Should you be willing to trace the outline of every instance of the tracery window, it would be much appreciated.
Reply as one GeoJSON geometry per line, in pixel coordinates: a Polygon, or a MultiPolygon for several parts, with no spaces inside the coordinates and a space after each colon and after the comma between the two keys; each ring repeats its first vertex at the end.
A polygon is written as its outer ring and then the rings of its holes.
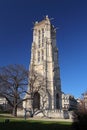
{"type": "Polygon", "coordinates": [[[38,32],[38,48],[40,48],[41,37],[40,36],[40,29],[38,32]]]}
{"type": "Polygon", "coordinates": [[[42,29],[42,48],[44,45],[44,29],[42,29]]]}
{"type": "Polygon", "coordinates": [[[44,51],[42,49],[42,62],[44,59],[44,51]]]}
{"type": "Polygon", "coordinates": [[[38,62],[40,62],[40,51],[38,51],[38,62]]]}

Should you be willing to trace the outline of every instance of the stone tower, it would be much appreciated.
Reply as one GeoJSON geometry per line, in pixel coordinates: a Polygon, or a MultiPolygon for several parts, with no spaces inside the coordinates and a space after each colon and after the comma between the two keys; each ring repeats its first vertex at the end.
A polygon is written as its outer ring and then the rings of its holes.
{"type": "Polygon", "coordinates": [[[60,70],[58,60],[58,49],[56,46],[56,30],[52,24],[51,23],[51,22],[47,15],[45,18],[45,19],[39,22],[36,21],[34,26],[33,29],[33,39],[31,51],[31,58],[29,70],[30,70],[30,75],[29,79],[31,83],[30,83],[29,87],[30,87],[29,91],[32,90],[33,90],[33,102],[32,100],[33,105],[31,105],[30,101],[28,102],[26,107],[28,108],[32,107],[35,109],[41,109],[43,108],[47,110],[61,109],[61,85],[60,74],[60,70]],[[32,81],[30,80],[33,79],[32,81]],[[33,87],[32,85],[33,83],[33,87]]]}

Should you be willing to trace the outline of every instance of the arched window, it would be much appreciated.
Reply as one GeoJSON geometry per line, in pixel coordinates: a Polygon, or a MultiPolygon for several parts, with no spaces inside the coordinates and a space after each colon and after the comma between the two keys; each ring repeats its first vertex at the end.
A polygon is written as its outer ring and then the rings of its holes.
{"type": "Polygon", "coordinates": [[[41,40],[40,37],[41,39],[40,34],[40,29],[38,32],[38,48],[40,48],[40,44],[41,40]]]}
{"type": "Polygon", "coordinates": [[[59,94],[57,92],[56,97],[56,109],[59,109],[59,94]]]}
{"type": "Polygon", "coordinates": [[[40,51],[38,51],[38,62],[40,62],[40,51]]]}
{"type": "Polygon", "coordinates": [[[44,45],[44,29],[42,29],[42,48],[44,45]]]}
{"type": "Polygon", "coordinates": [[[42,49],[42,62],[44,59],[44,51],[42,49]]]}
{"type": "Polygon", "coordinates": [[[40,109],[40,94],[37,92],[34,93],[33,102],[33,108],[36,109],[40,109]]]}

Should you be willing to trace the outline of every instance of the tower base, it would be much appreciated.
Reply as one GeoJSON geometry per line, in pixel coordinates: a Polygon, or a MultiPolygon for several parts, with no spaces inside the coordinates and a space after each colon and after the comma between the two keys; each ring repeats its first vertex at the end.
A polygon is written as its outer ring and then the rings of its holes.
{"type": "MultiPolygon", "coordinates": [[[[49,119],[53,118],[54,119],[69,119],[70,117],[70,116],[68,111],[58,110],[37,110],[33,115],[33,117],[45,118],[49,118],[49,119]]],[[[21,116],[25,118],[25,114],[26,114],[26,118],[28,118],[32,117],[32,111],[28,110],[25,111],[23,108],[22,110],[18,110],[18,114],[17,112],[18,116],[21,116]]]]}

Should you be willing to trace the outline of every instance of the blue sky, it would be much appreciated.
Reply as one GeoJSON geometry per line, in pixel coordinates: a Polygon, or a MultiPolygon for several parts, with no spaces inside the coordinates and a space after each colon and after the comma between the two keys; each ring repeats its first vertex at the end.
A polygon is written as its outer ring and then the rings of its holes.
{"type": "Polygon", "coordinates": [[[61,83],[62,91],[68,94],[73,94],[76,98],[80,97],[83,92],[87,90],[87,0],[30,0],[0,0],[0,66],[5,66],[11,64],[22,64],[28,68],[29,66],[30,59],[30,55],[32,40],[32,34],[33,22],[42,20],[46,14],[50,17],[48,18],[54,18],[54,20],[52,20],[52,25],[53,23],[55,27],[58,27],[57,34],[57,46],[59,49],[59,59],[60,69],[61,83]]]}

